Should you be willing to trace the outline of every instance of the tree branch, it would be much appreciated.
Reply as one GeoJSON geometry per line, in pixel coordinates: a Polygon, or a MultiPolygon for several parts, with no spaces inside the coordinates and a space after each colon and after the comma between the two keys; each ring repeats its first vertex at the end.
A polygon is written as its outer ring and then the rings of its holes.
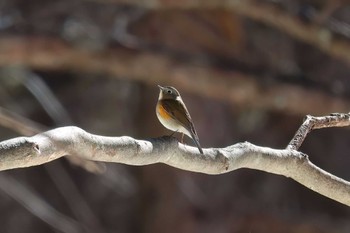
{"type": "MultiPolygon", "coordinates": [[[[0,108],[0,125],[13,130],[18,133],[26,136],[30,136],[48,130],[48,128],[40,124],[22,116],[1,107],[0,108]]],[[[73,164],[82,168],[90,172],[97,173],[102,173],[105,169],[103,165],[94,163],[94,162],[72,156],[73,157],[67,157],[67,160],[73,164]]]]}
{"type": "Polygon", "coordinates": [[[165,137],[146,140],[137,140],[127,136],[119,137],[105,137],[91,134],[77,127],[72,126],[54,129],[31,137],[21,137],[8,140],[0,143],[0,170],[4,170],[38,165],[52,161],[66,155],[83,155],[85,159],[108,162],[122,163],[132,165],[145,165],[157,163],[162,163],[185,170],[209,174],[221,174],[243,168],[255,169],[285,176],[293,179],[314,191],[344,204],[350,206],[350,183],[319,168],[310,162],[307,156],[300,152],[293,150],[279,150],[256,146],[247,142],[235,144],[225,148],[216,148],[204,149],[204,154],[199,154],[196,148],[181,144],[174,137],[165,137]]]}
{"type": "Polygon", "coordinates": [[[315,129],[327,128],[332,127],[341,127],[350,126],[350,113],[345,114],[341,113],[334,113],[328,116],[316,117],[308,115],[306,117],[303,124],[300,127],[293,138],[290,142],[286,149],[293,150],[298,150],[305,139],[308,133],[315,129]]]}

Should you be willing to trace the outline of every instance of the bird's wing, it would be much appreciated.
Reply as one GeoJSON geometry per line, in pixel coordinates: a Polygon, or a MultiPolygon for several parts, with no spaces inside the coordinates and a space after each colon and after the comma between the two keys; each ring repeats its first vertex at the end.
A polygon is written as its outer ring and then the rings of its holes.
{"type": "Polygon", "coordinates": [[[161,103],[166,112],[175,120],[181,124],[185,129],[189,131],[194,142],[198,148],[201,154],[203,154],[203,151],[200,145],[198,136],[188,111],[185,105],[182,103],[176,100],[168,99],[164,99],[166,100],[161,100],[162,102],[161,103]]]}
{"type": "Polygon", "coordinates": [[[168,99],[164,99],[166,100],[161,100],[163,108],[167,111],[172,118],[177,121],[185,128],[191,132],[196,138],[198,141],[198,137],[189,113],[185,105],[180,102],[176,100],[168,99]]]}

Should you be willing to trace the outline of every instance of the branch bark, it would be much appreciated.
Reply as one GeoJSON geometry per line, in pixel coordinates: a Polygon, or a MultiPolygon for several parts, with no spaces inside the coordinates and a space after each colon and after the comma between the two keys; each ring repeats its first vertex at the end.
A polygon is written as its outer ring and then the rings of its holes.
{"type": "Polygon", "coordinates": [[[350,113],[345,114],[343,113],[334,113],[328,116],[316,117],[308,115],[306,117],[303,124],[300,127],[291,141],[287,147],[287,149],[292,150],[298,150],[308,134],[309,133],[313,130],[315,129],[319,129],[333,127],[341,127],[350,126],[350,113]]]}
{"type": "Polygon", "coordinates": [[[5,170],[38,165],[52,161],[66,155],[82,155],[86,159],[98,161],[121,163],[132,165],[145,165],[157,163],[162,163],[185,170],[209,174],[222,174],[242,168],[254,169],[285,176],[291,178],[312,190],[346,205],[350,206],[350,183],[319,168],[312,163],[305,154],[294,150],[280,150],[256,146],[247,142],[234,144],[225,148],[214,148],[204,149],[204,154],[199,154],[196,148],[181,144],[174,137],[164,137],[146,140],[137,140],[127,136],[119,137],[105,137],[91,134],[77,127],[72,126],[54,129],[31,137],[21,137],[8,140],[0,143],[0,170],[5,170]]]}
{"type": "MultiPolygon", "coordinates": [[[[26,136],[30,136],[48,130],[48,128],[40,124],[6,109],[0,107],[0,125],[10,129],[22,135],[26,136]]],[[[101,173],[106,169],[101,164],[97,164],[93,162],[73,156],[69,156],[71,157],[67,157],[68,161],[75,165],[80,167],[90,172],[97,173],[101,173]]]]}

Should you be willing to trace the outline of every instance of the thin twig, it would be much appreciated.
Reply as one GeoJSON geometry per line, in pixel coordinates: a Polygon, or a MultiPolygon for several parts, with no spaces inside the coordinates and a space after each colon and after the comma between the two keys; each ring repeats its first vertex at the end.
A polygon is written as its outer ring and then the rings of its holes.
{"type": "Polygon", "coordinates": [[[82,224],[81,225],[73,219],[59,212],[51,206],[40,197],[32,191],[27,187],[20,183],[15,179],[11,177],[1,173],[0,178],[0,189],[18,202],[34,215],[41,219],[55,229],[65,233],[80,233],[84,232],[82,224]]]}
{"type": "Polygon", "coordinates": [[[316,117],[309,115],[307,115],[303,123],[297,131],[296,133],[288,145],[286,149],[293,150],[298,150],[302,144],[306,137],[312,130],[317,129],[335,127],[341,127],[350,126],[350,113],[334,113],[328,116],[316,117]]]}
{"type": "Polygon", "coordinates": [[[62,196],[64,197],[69,207],[72,211],[79,222],[82,222],[86,227],[85,232],[94,233],[99,232],[97,233],[102,233],[106,232],[102,227],[99,221],[98,217],[95,213],[90,207],[86,199],[81,193],[76,185],[73,181],[71,176],[61,164],[56,162],[50,166],[44,166],[47,172],[51,179],[57,187],[62,196]]]}
{"type": "MultiPolygon", "coordinates": [[[[80,193],[66,171],[58,164],[53,165],[55,166],[46,167],[46,169],[53,181],[57,186],[58,190],[62,193],[76,217],[81,220],[87,225],[90,226],[85,230],[88,232],[104,232],[101,227],[97,217],[86,202],[84,198],[80,193]],[[56,174],[60,173],[59,176],[56,174]],[[52,173],[56,173],[55,175],[52,173]]],[[[47,128],[39,124],[10,111],[0,107],[0,125],[1,125],[16,131],[24,135],[29,136],[45,131],[47,128]]],[[[68,156],[67,159],[74,164],[78,166],[89,167],[90,171],[96,171],[96,163],[91,161],[86,160],[78,157],[68,156]]],[[[15,192],[18,189],[14,189],[15,192]]]]}
{"type": "Polygon", "coordinates": [[[1,107],[0,108],[0,125],[13,130],[23,135],[28,136],[29,136],[48,130],[47,127],[46,127],[27,118],[20,116],[20,115],[1,107]]]}

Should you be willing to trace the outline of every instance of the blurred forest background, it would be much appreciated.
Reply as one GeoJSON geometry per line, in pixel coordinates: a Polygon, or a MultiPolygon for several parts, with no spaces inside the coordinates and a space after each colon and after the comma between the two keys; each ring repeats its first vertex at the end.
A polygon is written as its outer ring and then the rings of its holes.
{"type": "MultiPolygon", "coordinates": [[[[156,119],[155,106],[158,96],[157,84],[175,86],[180,92],[193,118],[203,147],[223,147],[242,141],[275,148],[285,148],[306,114],[325,115],[334,112],[349,112],[350,103],[350,2],[345,0],[249,0],[245,1],[183,0],[63,0],[59,1],[37,0],[0,0],[0,139],[4,140],[21,135],[31,135],[38,131],[65,125],[76,125],[92,133],[111,136],[126,135],[142,139],[170,134],[156,119]]],[[[244,169],[218,176],[191,173],[160,164],[141,167],[134,167],[121,164],[75,164],[64,158],[42,166],[0,172],[0,232],[28,232],[105,233],[110,232],[166,232],[335,233],[350,233],[350,208],[320,195],[287,178],[252,170],[244,169]]],[[[317,166],[350,181],[350,132],[344,128],[319,130],[311,133],[301,148],[317,166]]]]}

